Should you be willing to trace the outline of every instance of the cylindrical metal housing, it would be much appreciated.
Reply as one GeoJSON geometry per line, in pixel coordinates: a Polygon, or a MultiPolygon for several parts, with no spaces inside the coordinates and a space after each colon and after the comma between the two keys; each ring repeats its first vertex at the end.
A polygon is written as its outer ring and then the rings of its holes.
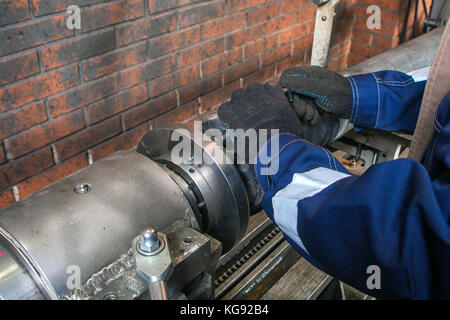
{"type": "Polygon", "coordinates": [[[170,177],[161,165],[136,152],[130,151],[121,151],[92,165],[11,206],[0,213],[0,241],[21,260],[45,295],[49,298],[57,299],[71,291],[70,281],[75,281],[79,271],[79,281],[82,285],[91,275],[112,262],[129,249],[132,239],[146,227],[152,227],[162,231],[177,220],[191,218],[192,212],[189,204],[179,187],[170,177]]]}

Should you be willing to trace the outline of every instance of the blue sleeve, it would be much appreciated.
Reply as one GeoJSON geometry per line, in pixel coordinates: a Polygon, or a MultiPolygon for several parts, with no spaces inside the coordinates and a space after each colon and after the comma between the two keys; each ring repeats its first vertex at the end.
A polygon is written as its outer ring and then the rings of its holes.
{"type": "Polygon", "coordinates": [[[386,130],[405,130],[410,132],[414,131],[417,121],[426,81],[415,82],[411,76],[401,72],[395,71],[381,71],[365,74],[355,75],[348,78],[351,85],[353,96],[353,107],[350,120],[356,127],[371,128],[376,128],[386,130]]]}
{"type": "MultiPolygon", "coordinates": [[[[445,173],[432,180],[423,165],[411,159],[401,159],[374,165],[360,177],[350,176],[329,151],[288,134],[283,134],[273,138],[260,151],[255,169],[258,178],[265,192],[262,204],[269,217],[280,226],[286,238],[307,260],[320,269],[370,295],[381,298],[419,299],[436,298],[450,298],[450,175],[448,166],[445,173]],[[367,286],[371,265],[380,269],[380,286],[375,288],[367,286]],[[279,168],[268,176],[267,167],[279,168]]],[[[446,151],[449,146],[447,140],[446,151]]]]}

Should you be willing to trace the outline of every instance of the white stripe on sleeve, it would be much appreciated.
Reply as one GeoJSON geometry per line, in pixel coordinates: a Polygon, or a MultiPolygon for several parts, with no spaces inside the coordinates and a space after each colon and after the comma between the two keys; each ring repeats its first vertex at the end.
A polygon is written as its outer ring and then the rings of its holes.
{"type": "Polygon", "coordinates": [[[292,182],[283,189],[277,192],[272,199],[272,203],[274,211],[274,218],[276,223],[286,235],[294,241],[305,251],[309,254],[297,232],[298,210],[298,202],[304,199],[315,195],[337,181],[349,176],[348,174],[322,167],[320,167],[304,173],[296,173],[293,177],[292,182]]]}
{"type": "Polygon", "coordinates": [[[414,80],[416,82],[426,81],[428,78],[429,72],[431,67],[429,66],[427,67],[426,67],[408,72],[407,74],[411,76],[414,80]]]}

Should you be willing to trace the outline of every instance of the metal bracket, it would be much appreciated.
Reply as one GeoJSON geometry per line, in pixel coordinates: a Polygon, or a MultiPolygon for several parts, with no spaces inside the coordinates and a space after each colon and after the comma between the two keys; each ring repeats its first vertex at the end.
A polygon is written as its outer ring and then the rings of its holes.
{"type": "Polygon", "coordinates": [[[140,235],[133,239],[132,244],[133,256],[135,260],[137,274],[148,283],[150,296],[153,300],[167,300],[166,282],[170,276],[173,270],[173,265],[169,249],[167,238],[165,234],[157,232],[160,244],[160,248],[156,250],[154,254],[147,254],[143,253],[139,250],[140,240],[140,235]]]}

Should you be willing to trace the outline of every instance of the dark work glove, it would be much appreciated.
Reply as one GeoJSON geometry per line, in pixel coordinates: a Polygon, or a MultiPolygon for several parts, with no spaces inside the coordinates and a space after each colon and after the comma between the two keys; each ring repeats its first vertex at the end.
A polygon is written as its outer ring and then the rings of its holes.
{"type": "MultiPolygon", "coordinates": [[[[232,93],[231,100],[221,105],[218,110],[218,118],[230,129],[244,129],[242,130],[254,129],[258,131],[260,129],[278,129],[280,133],[290,133],[298,136],[301,132],[301,124],[297,115],[291,107],[287,98],[281,87],[277,84],[273,86],[269,84],[252,83],[245,89],[237,89],[232,93]]],[[[260,207],[259,205],[262,199],[264,193],[254,173],[253,166],[249,161],[250,157],[247,149],[245,153],[245,163],[236,165],[236,167],[245,185],[252,213],[258,212],[260,207]]],[[[221,126],[214,122],[209,121],[208,125],[221,129],[221,126]]],[[[258,137],[257,149],[259,149],[260,145],[259,136],[258,137]]]]}
{"type": "Polygon", "coordinates": [[[219,119],[226,123],[232,129],[242,129],[246,130],[251,128],[256,129],[279,129],[280,134],[284,132],[299,135],[300,123],[296,113],[292,109],[283,91],[279,85],[272,86],[268,83],[264,84],[256,83],[250,83],[246,89],[237,89],[232,93],[231,100],[223,104],[219,107],[218,114],[219,119]]]}
{"type": "Polygon", "coordinates": [[[295,110],[305,108],[305,114],[314,114],[313,106],[309,105],[304,106],[302,97],[310,97],[321,110],[332,114],[339,118],[345,119],[349,119],[352,111],[353,97],[352,90],[348,79],[337,73],[321,67],[315,66],[307,66],[288,69],[283,72],[280,78],[279,84],[286,90],[295,110]]]}

